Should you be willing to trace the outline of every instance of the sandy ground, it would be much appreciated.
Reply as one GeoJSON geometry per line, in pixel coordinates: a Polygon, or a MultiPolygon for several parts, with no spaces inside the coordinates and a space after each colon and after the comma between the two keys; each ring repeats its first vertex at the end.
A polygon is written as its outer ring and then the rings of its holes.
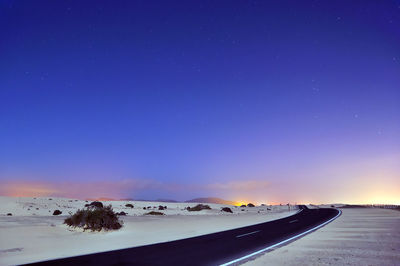
{"type": "Polygon", "coordinates": [[[341,216],[333,222],[306,236],[285,246],[264,254],[251,261],[244,264],[247,265],[324,265],[400,265],[400,212],[395,210],[379,209],[365,208],[367,209],[358,208],[360,209],[341,209],[343,212],[341,216]]]}
{"type": "Polygon", "coordinates": [[[183,208],[189,206],[195,206],[197,203],[171,203],[128,201],[122,201],[102,202],[113,206],[115,211],[125,211],[129,215],[120,217],[124,222],[124,227],[118,231],[110,232],[83,232],[79,230],[73,230],[63,224],[63,220],[71,213],[84,206],[88,202],[72,199],[52,198],[22,198],[0,197],[0,265],[12,265],[97,252],[124,248],[168,241],[221,231],[282,218],[294,214],[297,210],[288,211],[288,206],[260,206],[252,208],[243,208],[230,206],[234,213],[232,214],[221,212],[221,208],[228,205],[209,204],[212,210],[205,210],[198,212],[189,212],[183,208]],[[166,216],[153,216],[143,215],[150,210],[143,210],[143,207],[152,206],[151,210],[156,209],[160,205],[168,207],[164,212],[166,216]],[[51,215],[56,208],[64,212],[59,216],[51,215]],[[128,203],[134,204],[133,209],[124,206],[128,203]],[[12,213],[12,216],[7,216],[7,213],[12,213]]]}

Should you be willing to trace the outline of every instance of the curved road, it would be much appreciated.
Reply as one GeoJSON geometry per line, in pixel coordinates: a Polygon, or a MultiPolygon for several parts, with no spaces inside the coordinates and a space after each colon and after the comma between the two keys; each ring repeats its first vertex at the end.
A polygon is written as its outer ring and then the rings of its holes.
{"type": "Polygon", "coordinates": [[[219,265],[223,264],[227,265],[239,263],[257,254],[294,240],[312,231],[317,229],[333,220],[339,216],[341,212],[335,209],[324,208],[322,209],[309,209],[303,205],[299,205],[301,211],[291,216],[273,221],[206,235],[174,241],[143,246],[119,250],[46,261],[32,264],[30,265],[149,265],[219,265]]]}

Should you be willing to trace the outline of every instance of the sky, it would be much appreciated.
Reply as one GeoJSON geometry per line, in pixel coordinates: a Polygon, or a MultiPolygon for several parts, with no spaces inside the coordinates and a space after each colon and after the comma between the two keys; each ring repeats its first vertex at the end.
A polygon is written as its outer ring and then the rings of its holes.
{"type": "Polygon", "coordinates": [[[400,204],[400,1],[113,1],[20,1],[0,0],[0,196],[58,196],[83,198],[96,197],[185,200],[197,197],[215,196],[230,200],[263,203],[385,203],[400,204]]]}

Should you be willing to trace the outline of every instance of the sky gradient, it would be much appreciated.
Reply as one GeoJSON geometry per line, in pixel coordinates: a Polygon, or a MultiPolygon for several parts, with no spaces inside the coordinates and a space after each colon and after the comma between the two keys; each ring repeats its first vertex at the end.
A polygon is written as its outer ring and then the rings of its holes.
{"type": "Polygon", "coordinates": [[[297,202],[400,203],[400,1],[0,1],[0,195],[47,195],[154,199],[165,198],[184,200],[196,197],[215,196],[232,200],[274,203],[297,202]]]}

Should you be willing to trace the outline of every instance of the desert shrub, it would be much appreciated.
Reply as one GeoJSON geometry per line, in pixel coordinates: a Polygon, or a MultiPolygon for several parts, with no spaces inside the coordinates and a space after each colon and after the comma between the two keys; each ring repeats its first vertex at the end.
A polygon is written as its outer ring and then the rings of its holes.
{"type": "Polygon", "coordinates": [[[255,205],[251,203],[249,203],[248,202],[247,207],[255,207],[255,205]]]}
{"type": "Polygon", "coordinates": [[[152,211],[145,214],[146,215],[164,215],[164,213],[155,211],[152,211]]]}
{"type": "Polygon", "coordinates": [[[126,204],[125,207],[133,208],[135,207],[131,204],[126,204]]]}
{"type": "Polygon", "coordinates": [[[123,211],[120,212],[115,214],[122,216],[126,216],[128,214],[123,211]]]}
{"type": "Polygon", "coordinates": [[[165,209],[163,205],[162,207],[161,204],[158,208],[158,210],[164,210],[165,209]]]}
{"type": "Polygon", "coordinates": [[[63,222],[69,226],[83,228],[84,230],[101,231],[102,229],[106,230],[116,230],[121,228],[123,223],[124,222],[120,221],[117,215],[113,210],[111,205],[99,208],[92,208],[92,207],[85,209],[80,209],[74,214],[68,218],[63,222]]]}
{"type": "Polygon", "coordinates": [[[224,207],[220,210],[222,211],[230,213],[234,213],[233,212],[231,209],[231,208],[228,207],[224,207]]]}
{"type": "Polygon", "coordinates": [[[95,201],[93,202],[92,202],[88,205],[90,206],[99,208],[103,208],[104,207],[102,203],[103,202],[95,201]]]}
{"type": "Polygon", "coordinates": [[[146,210],[146,207],[143,207],[143,210],[146,210]]]}
{"type": "Polygon", "coordinates": [[[244,204],[239,207],[246,207],[246,205],[244,204]]]}
{"type": "Polygon", "coordinates": [[[12,216],[12,213],[7,213],[7,216],[12,216]]]}
{"type": "Polygon", "coordinates": [[[198,211],[205,210],[209,210],[212,208],[208,205],[199,204],[193,207],[188,207],[187,210],[190,211],[198,211]]]}
{"type": "Polygon", "coordinates": [[[53,215],[59,215],[63,213],[59,210],[55,210],[53,213],[53,215]]]}

